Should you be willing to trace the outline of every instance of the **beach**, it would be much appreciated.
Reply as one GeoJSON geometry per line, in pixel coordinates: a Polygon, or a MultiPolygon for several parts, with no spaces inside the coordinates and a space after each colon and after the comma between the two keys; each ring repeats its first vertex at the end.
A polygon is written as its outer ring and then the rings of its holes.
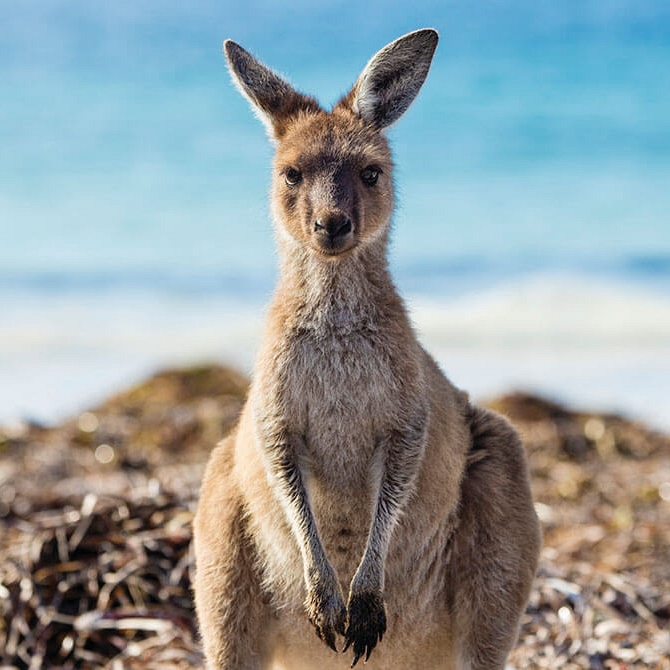
{"type": "Polygon", "coordinates": [[[95,4],[73,0],[68,3],[15,3],[4,12],[5,29],[0,48],[0,451],[0,665],[19,668],[192,668],[200,663],[191,594],[191,525],[206,455],[235,424],[254,365],[279,266],[268,202],[273,150],[262,127],[229,80],[221,50],[222,39],[235,39],[328,108],[347,91],[373,52],[401,34],[429,25],[440,31],[440,42],[426,83],[411,108],[386,134],[393,150],[395,198],[388,264],[419,341],[455,385],[511,418],[524,438],[530,462],[533,492],[546,538],[541,565],[511,664],[513,668],[669,669],[670,577],[670,224],[670,11],[658,2],[537,3],[533,1],[405,4],[320,2],[288,8],[266,0],[247,3],[167,2],[95,4]]]}

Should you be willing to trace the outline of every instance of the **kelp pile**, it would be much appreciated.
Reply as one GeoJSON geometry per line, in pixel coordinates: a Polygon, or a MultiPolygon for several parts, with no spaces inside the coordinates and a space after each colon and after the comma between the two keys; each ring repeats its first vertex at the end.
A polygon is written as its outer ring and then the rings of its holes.
{"type": "MultiPolygon", "coordinates": [[[[218,365],[164,372],[55,428],[20,423],[0,429],[0,668],[191,668],[201,666],[190,587],[192,556],[190,551],[191,525],[200,477],[209,451],[233,426],[246,394],[246,379],[218,365]]],[[[534,493],[546,536],[538,575],[510,666],[516,668],[670,669],[670,438],[619,416],[573,411],[533,396],[514,393],[491,401],[490,405],[507,415],[520,429],[528,449],[534,493]]]]}
{"type": "Polygon", "coordinates": [[[192,667],[199,661],[196,649],[189,576],[191,560],[189,552],[191,513],[172,495],[151,490],[151,486],[145,491],[136,490],[131,499],[86,495],[78,507],[66,502],[61,508],[35,511],[29,520],[13,520],[0,574],[5,592],[1,608],[4,624],[0,631],[5,663],[21,668],[74,667],[192,667]]]}

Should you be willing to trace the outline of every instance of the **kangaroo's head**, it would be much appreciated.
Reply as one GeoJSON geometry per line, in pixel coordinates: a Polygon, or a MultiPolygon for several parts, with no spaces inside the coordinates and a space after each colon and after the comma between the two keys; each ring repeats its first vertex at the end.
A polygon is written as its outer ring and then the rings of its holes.
{"type": "Polygon", "coordinates": [[[308,249],[322,257],[332,259],[386,237],[393,208],[392,160],[388,143],[382,131],[404,113],[418,93],[427,75],[438,40],[437,31],[424,29],[403,36],[385,47],[371,59],[348,94],[328,112],[322,109],[314,98],[303,95],[234,42],[226,40],[224,48],[234,82],[250,102],[277,144],[272,181],[273,211],[281,238],[308,249]]]}

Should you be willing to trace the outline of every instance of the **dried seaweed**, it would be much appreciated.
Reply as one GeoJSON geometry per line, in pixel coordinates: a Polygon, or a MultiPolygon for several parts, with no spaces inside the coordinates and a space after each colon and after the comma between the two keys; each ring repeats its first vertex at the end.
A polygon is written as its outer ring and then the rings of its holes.
{"type": "MultiPolygon", "coordinates": [[[[0,668],[43,668],[177,669],[201,667],[190,588],[192,557],[190,552],[191,524],[200,476],[209,450],[231,427],[242,403],[247,384],[238,374],[213,366],[163,373],[58,427],[46,428],[26,424],[0,428],[0,668]]],[[[509,667],[614,670],[641,668],[670,670],[670,438],[622,417],[572,411],[534,396],[515,394],[490,402],[518,425],[528,448],[534,494],[546,537],[540,568],[509,667]]]]}
{"type": "Polygon", "coordinates": [[[645,585],[619,575],[600,573],[589,564],[576,565],[566,569],[544,560],[541,565],[522,625],[518,644],[510,659],[511,666],[519,670],[541,668],[575,670],[583,668],[617,670],[637,668],[663,670],[670,668],[670,635],[667,628],[667,618],[651,611],[658,594],[648,593],[645,585]]]}
{"type": "Polygon", "coordinates": [[[11,516],[4,521],[10,539],[0,570],[3,598],[0,607],[0,651],[0,661],[17,668],[71,668],[128,667],[130,662],[141,662],[141,667],[166,666],[154,658],[159,651],[163,660],[168,647],[171,667],[191,667],[198,661],[190,587],[190,526],[192,511],[173,495],[136,490],[132,499],[99,498],[87,493],[78,508],[66,503],[61,510],[48,509],[32,512],[28,520],[11,516]]]}

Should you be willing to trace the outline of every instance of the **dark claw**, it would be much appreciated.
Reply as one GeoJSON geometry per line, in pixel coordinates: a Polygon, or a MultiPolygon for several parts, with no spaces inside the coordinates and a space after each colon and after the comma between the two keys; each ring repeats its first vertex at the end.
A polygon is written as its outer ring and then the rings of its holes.
{"type": "Polygon", "coordinates": [[[318,598],[310,598],[306,604],[309,618],[315,629],[317,636],[333,651],[338,652],[336,644],[336,633],[343,635],[345,631],[346,611],[341,600],[329,603],[330,606],[326,605],[322,599],[318,598]]]}
{"type": "Polygon", "coordinates": [[[335,644],[335,638],[334,634],[332,630],[328,630],[317,628],[316,632],[319,638],[329,647],[334,651],[337,652],[337,648],[335,644]]]}
{"type": "Polygon", "coordinates": [[[353,645],[354,657],[351,665],[352,669],[364,654],[366,663],[377,643],[381,641],[386,630],[386,618],[383,600],[380,593],[366,592],[360,594],[352,595],[349,600],[347,628],[345,635],[345,651],[353,645]]]}

